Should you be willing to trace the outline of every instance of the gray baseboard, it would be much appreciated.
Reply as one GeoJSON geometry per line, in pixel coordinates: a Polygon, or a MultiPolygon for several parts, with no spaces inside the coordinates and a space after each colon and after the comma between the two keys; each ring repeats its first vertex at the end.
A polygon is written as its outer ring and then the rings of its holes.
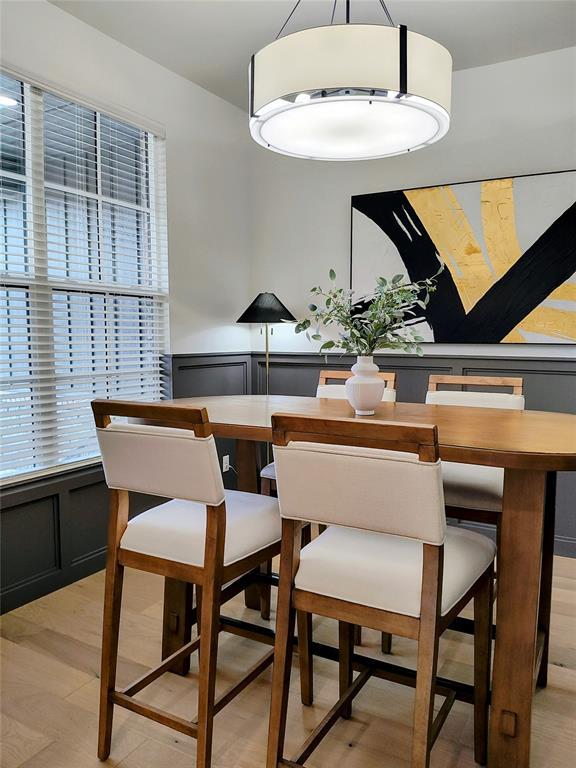
{"type": "MultiPolygon", "coordinates": [[[[107,492],[100,465],[96,465],[5,488],[2,494],[1,606],[3,613],[103,568],[105,560],[107,509],[107,492]]],[[[399,401],[423,402],[429,373],[515,375],[524,377],[527,408],[576,413],[576,360],[558,359],[471,357],[381,355],[376,359],[382,369],[396,371],[399,401]]],[[[199,354],[166,356],[164,363],[166,396],[171,397],[256,393],[264,391],[265,375],[264,354],[246,352],[226,354],[199,354]]],[[[272,393],[291,395],[313,395],[321,368],[349,368],[353,362],[351,357],[330,355],[327,363],[323,355],[313,354],[273,353],[271,357],[270,386],[272,393]]],[[[573,509],[576,492],[576,472],[558,474],[555,553],[576,558],[576,516],[573,509]]],[[[159,503],[158,498],[138,496],[131,502],[134,515],[159,503]]],[[[218,440],[219,455],[228,454],[234,467],[235,449],[233,440],[218,440]]],[[[235,487],[235,476],[231,471],[225,475],[225,485],[235,487]]]]}

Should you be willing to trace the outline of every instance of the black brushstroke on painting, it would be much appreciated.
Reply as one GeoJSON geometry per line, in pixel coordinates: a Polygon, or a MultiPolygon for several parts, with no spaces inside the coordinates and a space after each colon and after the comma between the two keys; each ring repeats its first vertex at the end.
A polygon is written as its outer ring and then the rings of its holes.
{"type": "MultiPolygon", "coordinates": [[[[432,294],[424,315],[433,332],[435,341],[441,343],[498,343],[533,310],[576,271],[576,202],[565,211],[485,294],[467,314],[449,270],[445,269],[437,279],[437,291],[432,294]]],[[[352,197],[352,207],[372,220],[394,243],[412,281],[419,281],[433,276],[438,270],[440,257],[433,242],[404,192],[394,191],[352,197]]]]}
{"type": "MultiPolygon", "coordinates": [[[[403,191],[365,195],[352,198],[352,204],[354,208],[368,217],[384,231],[395,245],[406,267],[411,282],[417,282],[433,276],[438,271],[440,258],[434,244],[403,191]]],[[[457,341],[458,327],[465,319],[465,310],[449,270],[445,269],[437,278],[437,289],[431,298],[425,314],[426,320],[432,327],[436,341],[457,341]]]]}

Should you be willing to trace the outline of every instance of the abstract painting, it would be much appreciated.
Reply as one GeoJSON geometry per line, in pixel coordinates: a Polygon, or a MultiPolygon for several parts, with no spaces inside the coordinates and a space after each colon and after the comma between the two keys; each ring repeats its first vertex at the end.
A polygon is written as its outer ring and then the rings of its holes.
{"type": "Polygon", "coordinates": [[[352,196],[351,287],[360,294],[370,293],[378,276],[389,277],[401,273],[413,282],[433,275],[444,265],[437,279],[437,287],[422,315],[420,334],[428,341],[444,343],[576,343],[576,170],[352,196]]]}

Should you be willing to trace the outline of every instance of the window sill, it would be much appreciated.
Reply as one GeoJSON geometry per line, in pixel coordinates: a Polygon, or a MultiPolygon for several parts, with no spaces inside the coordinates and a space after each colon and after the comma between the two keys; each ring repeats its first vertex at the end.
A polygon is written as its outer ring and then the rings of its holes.
{"type": "Polygon", "coordinates": [[[0,481],[0,489],[12,488],[27,483],[64,474],[76,470],[98,465],[101,464],[101,457],[92,457],[92,458],[81,461],[64,464],[44,469],[3,478],[0,481]]]}

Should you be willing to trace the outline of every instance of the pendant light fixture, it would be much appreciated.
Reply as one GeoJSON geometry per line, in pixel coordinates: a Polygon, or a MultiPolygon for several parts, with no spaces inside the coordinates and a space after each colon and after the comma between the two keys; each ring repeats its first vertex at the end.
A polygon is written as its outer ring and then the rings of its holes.
{"type": "Polygon", "coordinates": [[[274,152],[306,159],[345,161],[375,159],[417,150],[441,139],[449,130],[450,116],[452,57],[444,46],[403,26],[394,27],[384,0],[379,0],[391,26],[350,22],[350,0],[345,0],[346,24],[333,24],[337,0],[332,5],[332,17],[330,25],[306,29],[281,37],[282,33],[300,4],[298,0],[274,41],[252,56],[249,71],[250,93],[250,132],[255,141],[274,152]]]}

